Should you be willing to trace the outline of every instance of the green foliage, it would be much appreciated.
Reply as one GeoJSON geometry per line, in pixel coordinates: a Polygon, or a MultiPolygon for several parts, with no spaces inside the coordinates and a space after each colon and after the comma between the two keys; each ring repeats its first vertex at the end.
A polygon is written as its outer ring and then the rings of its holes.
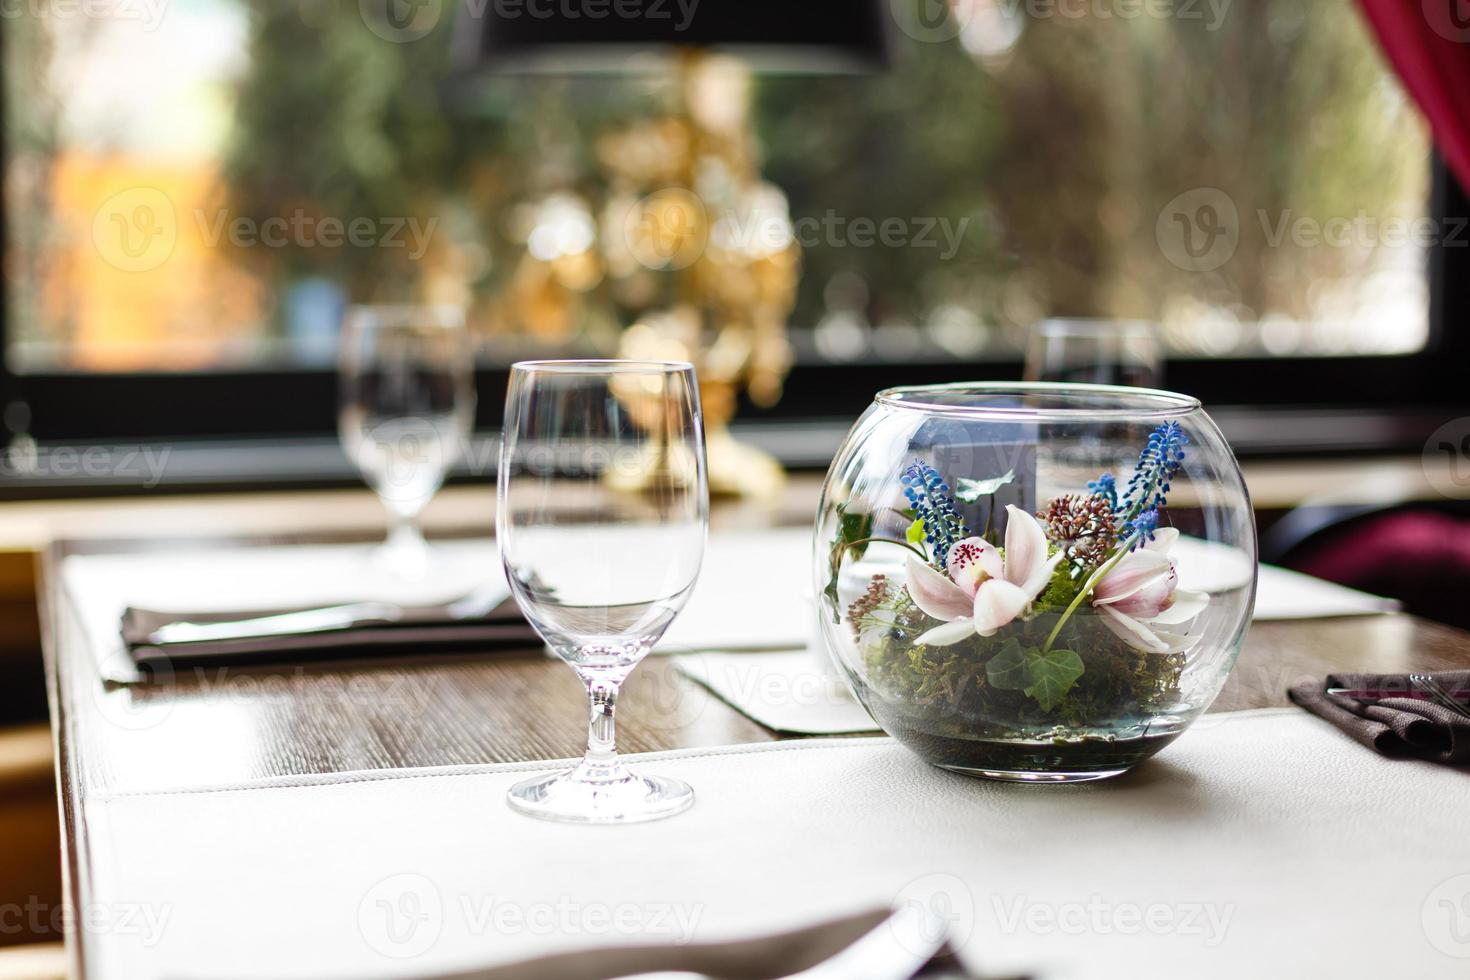
{"type": "Polygon", "coordinates": [[[838,214],[943,215],[972,218],[957,258],[941,262],[937,249],[808,249],[795,322],[817,322],[833,277],[860,278],[872,313],[917,317],[937,303],[955,303],[1005,331],[1046,314],[1172,319],[1205,302],[1247,321],[1269,313],[1311,318],[1316,284],[1393,260],[1389,248],[1368,259],[1356,251],[1269,242],[1255,216],[1419,215],[1428,190],[1424,130],[1361,18],[1345,16],[1341,0],[1237,0],[1218,17],[1031,17],[1020,12],[1016,46],[997,58],[968,54],[962,43],[898,43],[892,67],[881,75],[853,78],[770,77],[759,86],[760,128],[767,151],[766,173],[790,195],[797,218],[832,208],[838,214]],[[1155,222],[1171,199],[1191,188],[1219,188],[1238,208],[1240,241],[1232,260],[1208,278],[1161,260],[1155,222]]]}
{"type": "Polygon", "coordinates": [[[905,539],[911,544],[922,547],[925,537],[924,523],[921,519],[916,519],[909,527],[905,535],[905,539]]]}
{"type": "Polygon", "coordinates": [[[1065,561],[1058,564],[1047,586],[1033,603],[1033,609],[1038,613],[1064,610],[1076,596],[1083,584],[1082,580],[1074,575],[1075,566],[1065,561]]]}
{"type": "Polygon", "coordinates": [[[866,539],[872,535],[875,517],[870,513],[853,513],[848,511],[845,502],[835,508],[839,516],[838,538],[834,550],[834,563],[844,557],[843,552],[848,552],[853,559],[859,559],[865,554],[868,543],[866,539]]]}
{"type": "Polygon", "coordinates": [[[853,513],[848,511],[846,503],[836,505],[838,520],[838,532],[830,557],[830,576],[823,593],[833,609],[833,622],[840,622],[841,615],[840,600],[838,594],[838,582],[843,561],[849,552],[855,560],[862,557],[869,543],[867,539],[871,537],[875,519],[871,513],[853,513]]]}
{"type": "Polygon", "coordinates": [[[919,713],[930,727],[937,725],[958,737],[973,737],[981,732],[998,737],[1019,731],[1044,732],[1058,725],[1083,727],[1112,724],[1115,719],[1154,712],[1176,700],[1184,656],[1149,654],[1128,646],[1087,610],[1069,619],[1052,651],[1041,653],[1046,636],[1057,621],[1060,612],[1043,613],[1008,626],[1002,635],[974,638],[941,648],[916,645],[914,639],[935,624],[900,591],[884,619],[885,629],[864,632],[862,649],[866,667],[877,695],[919,713]]]}
{"type": "Polygon", "coordinates": [[[1024,689],[1025,694],[1037,701],[1043,710],[1049,711],[1058,704],[1084,672],[1084,664],[1079,655],[1071,650],[1053,649],[1046,653],[1036,650],[1027,650],[1027,674],[1029,682],[1024,689]]]}
{"type": "Polygon", "coordinates": [[[1016,637],[1009,637],[1001,644],[999,652],[986,663],[986,676],[991,686],[1003,690],[1020,690],[1035,701],[1045,711],[1050,711],[1065,697],[1074,684],[1084,673],[1084,665],[1080,655],[1070,650],[1056,649],[1043,653],[1040,647],[1024,647],[1016,637]]]}
{"type": "Polygon", "coordinates": [[[1019,690],[1024,688],[1029,682],[1027,653],[1016,638],[1012,637],[1002,643],[999,652],[986,663],[986,675],[990,685],[1003,690],[1019,690]]]}

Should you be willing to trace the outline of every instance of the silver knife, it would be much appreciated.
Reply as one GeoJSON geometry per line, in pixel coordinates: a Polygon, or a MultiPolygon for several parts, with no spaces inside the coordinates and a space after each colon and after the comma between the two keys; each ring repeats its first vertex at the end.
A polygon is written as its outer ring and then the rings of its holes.
{"type": "Polygon", "coordinates": [[[293,635],[347,629],[362,625],[372,625],[399,621],[403,616],[403,609],[393,604],[366,602],[297,611],[223,622],[203,623],[184,621],[169,623],[148,634],[147,643],[155,646],[293,635]]]}
{"type": "Polygon", "coordinates": [[[431,621],[453,622],[487,617],[509,600],[510,588],[502,581],[489,582],[445,606],[431,607],[433,615],[428,615],[424,608],[409,608],[394,603],[374,601],[350,603],[221,621],[197,622],[182,620],[165,624],[147,635],[146,644],[153,646],[264,638],[341,630],[403,621],[415,617],[431,621]]]}

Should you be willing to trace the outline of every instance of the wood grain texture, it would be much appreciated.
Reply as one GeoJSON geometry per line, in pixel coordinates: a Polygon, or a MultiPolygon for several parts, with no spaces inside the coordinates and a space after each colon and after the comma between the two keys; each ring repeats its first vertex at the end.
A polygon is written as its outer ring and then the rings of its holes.
{"type": "MultiPolygon", "coordinates": [[[[56,694],[73,724],[64,731],[82,791],[132,791],[241,782],[287,774],[566,758],[580,755],[585,747],[586,706],[583,688],[569,668],[538,650],[448,658],[431,656],[283,667],[194,668],[145,686],[104,685],[98,681],[77,618],[62,596],[52,596],[58,610],[53,622],[56,694]]],[[[625,686],[618,710],[620,750],[631,752],[768,740],[772,735],[679,674],[667,657],[653,656],[639,667],[625,686]]]]}
{"type": "MultiPolygon", "coordinates": [[[[76,726],[67,733],[83,791],[130,791],[241,782],[281,775],[384,768],[523,761],[577,756],[584,747],[584,694],[567,666],[537,651],[448,658],[405,658],[308,666],[190,669],[158,685],[104,687],[99,683],[73,614],[53,623],[60,690],[76,726]]],[[[1214,711],[1285,705],[1288,686],[1338,670],[1406,671],[1470,666],[1470,635],[1400,614],[1255,625],[1214,711]]],[[[677,672],[670,658],[653,655],[634,671],[618,709],[620,749],[631,752],[768,740],[776,737],[677,672]]]]}

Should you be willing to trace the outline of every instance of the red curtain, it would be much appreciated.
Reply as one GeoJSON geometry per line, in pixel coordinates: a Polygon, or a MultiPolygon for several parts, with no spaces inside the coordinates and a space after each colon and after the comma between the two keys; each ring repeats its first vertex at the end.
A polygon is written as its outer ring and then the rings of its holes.
{"type": "Polygon", "coordinates": [[[1470,0],[1358,0],[1404,84],[1427,117],[1439,151],[1464,188],[1470,191],[1470,0]]]}

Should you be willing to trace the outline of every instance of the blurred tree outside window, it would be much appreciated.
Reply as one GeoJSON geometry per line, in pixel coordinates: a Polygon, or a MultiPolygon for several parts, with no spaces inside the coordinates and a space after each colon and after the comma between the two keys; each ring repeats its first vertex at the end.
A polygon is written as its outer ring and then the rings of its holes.
{"type": "MultiPolygon", "coordinates": [[[[1179,6],[1174,16],[1117,16],[1128,4],[1038,5],[1019,0],[959,0],[944,26],[898,16],[891,69],[863,76],[755,76],[752,111],[766,179],[781,189],[801,251],[802,275],[791,327],[799,361],[978,361],[1016,358],[1026,327],[1045,315],[1156,319],[1174,357],[1304,356],[1415,353],[1427,343],[1426,212],[1430,169],[1427,136],[1354,10],[1336,0],[1250,0],[1179,6]]],[[[355,0],[177,0],[92,6],[31,0],[4,23],[6,279],[11,364],[20,370],[197,370],[330,363],[340,314],[347,302],[417,299],[464,303],[490,357],[613,350],[626,306],[605,273],[610,140],[656,169],[666,134],[652,123],[676,96],[672,76],[487,77],[468,84],[448,77],[449,12],[422,38],[385,37],[355,0]]]]}

